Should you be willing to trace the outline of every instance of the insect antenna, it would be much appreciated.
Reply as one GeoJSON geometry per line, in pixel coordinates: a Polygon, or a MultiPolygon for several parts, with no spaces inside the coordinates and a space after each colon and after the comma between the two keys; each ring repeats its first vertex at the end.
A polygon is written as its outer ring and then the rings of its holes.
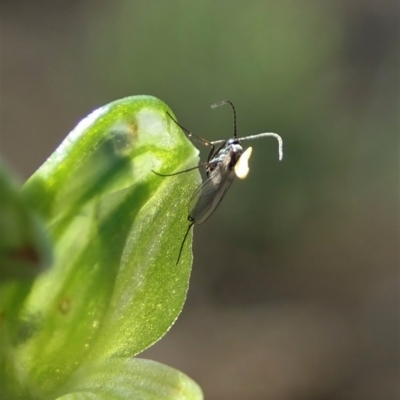
{"type": "Polygon", "coordinates": [[[226,104],[230,104],[232,108],[233,112],[234,120],[234,138],[237,138],[237,134],[236,115],[236,111],[234,105],[231,101],[227,100],[223,100],[223,101],[218,102],[211,105],[212,110],[213,109],[221,106],[226,104]]]}
{"type": "Polygon", "coordinates": [[[178,264],[181,256],[182,250],[183,252],[183,247],[187,238],[188,234],[190,230],[193,226],[194,225],[194,221],[191,221],[186,232],[183,240],[181,245],[178,257],[176,264],[177,266],[178,264]]]}
{"type": "Polygon", "coordinates": [[[262,133],[241,138],[238,139],[240,142],[244,140],[249,140],[256,139],[264,137],[275,137],[278,141],[279,160],[282,160],[283,156],[283,141],[280,135],[279,135],[275,133],[270,132],[266,133],[262,133]]]}

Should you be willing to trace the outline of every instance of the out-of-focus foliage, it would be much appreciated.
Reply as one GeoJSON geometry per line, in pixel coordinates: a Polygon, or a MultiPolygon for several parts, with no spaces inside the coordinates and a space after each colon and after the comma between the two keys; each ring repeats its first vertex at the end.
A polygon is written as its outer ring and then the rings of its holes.
{"type": "Polygon", "coordinates": [[[15,179],[1,161],[0,163],[0,267],[0,281],[7,281],[13,279],[28,279],[37,276],[43,269],[49,265],[51,258],[51,245],[45,232],[45,228],[35,212],[32,211],[29,205],[19,192],[19,186],[15,179]]]}

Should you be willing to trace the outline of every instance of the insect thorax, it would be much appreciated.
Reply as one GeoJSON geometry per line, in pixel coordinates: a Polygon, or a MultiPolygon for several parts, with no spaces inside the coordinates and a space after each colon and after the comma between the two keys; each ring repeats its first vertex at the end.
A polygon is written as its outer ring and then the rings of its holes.
{"type": "Polygon", "coordinates": [[[243,148],[236,139],[229,139],[226,143],[214,156],[210,161],[210,163],[207,169],[207,176],[213,171],[217,168],[225,171],[233,169],[243,152],[243,148]]]}

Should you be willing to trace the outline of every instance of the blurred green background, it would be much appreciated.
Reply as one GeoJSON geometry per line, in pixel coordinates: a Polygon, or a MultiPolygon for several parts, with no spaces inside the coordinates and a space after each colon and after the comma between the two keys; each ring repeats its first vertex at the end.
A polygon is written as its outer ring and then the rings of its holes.
{"type": "MultiPolygon", "coordinates": [[[[195,261],[187,304],[179,320],[167,336],[143,355],[185,371],[201,385],[207,399],[224,400],[262,399],[281,400],[356,400],[393,399],[400,395],[399,368],[399,162],[399,9],[397,1],[362,0],[211,1],[45,0],[33,1],[1,1],[0,112],[1,153],[24,180],[37,169],[81,118],[101,105],[129,95],[152,94],[171,106],[182,125],[211,141],[232,136],[232,114],[228,107],[211,111],[209,104],[227,98],[236,104],[240,136],[268,131],[280,132],[284,140],[284,161],[277,162],[277,143],[271,138],[254,142],[248,179],[235,183],[218,211],[207,224],[195,228],[195,261]]],[[[177,233],[177,249],[184,232],[177,233]]]]}

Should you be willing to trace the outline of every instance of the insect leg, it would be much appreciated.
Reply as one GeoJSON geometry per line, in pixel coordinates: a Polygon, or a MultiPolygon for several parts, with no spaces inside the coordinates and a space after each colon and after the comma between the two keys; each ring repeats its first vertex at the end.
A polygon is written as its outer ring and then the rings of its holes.
{"type": "Polygon", "coordinates": [[[207,141],[207,140],[196,135],[191,132],[181,125],[167,112],[167,115],[173,120],[175,124],[181,128],[181,129],[187,133],[188,137],[192,137],[199,142],[207,146],[211,146],[211,149],[210,154],[213,153],[214,149],[214,145],[213,142],[207,141]]]}
{"type": "Polygon", "coordinates": [[[194,220],[189,217],[188,218],[190,222],[190,223],[186,232],[183,240],[181,245],[178,257],[176,264],[177,266],[178,264],[181,256],[182,250],[183,252],[183,247],[187,238],[188,234],[190,230],[193,226],[194,224],[194,220]]]}
{"type": "Polygon", "coordinates": [[[151,171],[154,173],[159,176],[167,177],[170,176],[174,176],[182,173],[189,172],[196,169],[203,167],[207,167],[211,165],[209,164],[215,164],[213,163],[206,162],[206,163],[201,164],[197,166],[184,170],[176,172],[177,173],[167,174],[162,174],[157,172],[153,170],[151,171]]]}
{"type": "Polygon", "coordinates": [[[216,141],[212,141],[213,145],[220,144],[221,144],[217,149],[215,152],[210,151],[208,158],[208,162],[210,162],[210,161],[214,156],[218,154],[225,145],[228,142],[225,140],[218,140],[216,141]]]}

